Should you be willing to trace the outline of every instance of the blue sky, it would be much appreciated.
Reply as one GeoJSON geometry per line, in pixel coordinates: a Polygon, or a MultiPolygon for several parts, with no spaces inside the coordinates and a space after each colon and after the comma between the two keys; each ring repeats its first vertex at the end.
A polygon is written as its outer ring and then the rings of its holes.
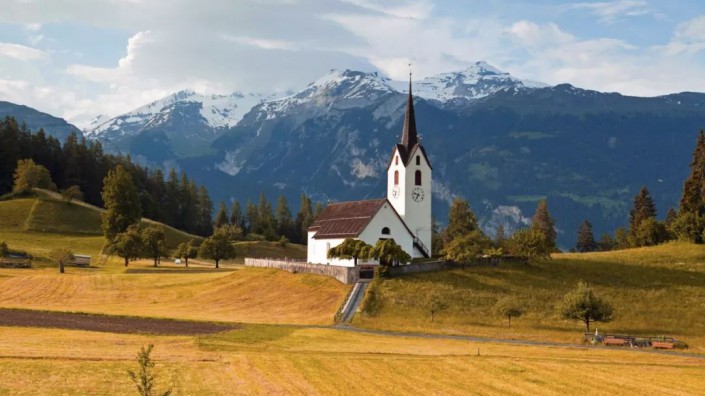
{"type": "Polygon", "coordinates": [[[404,79],[409,61],[414,63],[415,78],[461,69],[480,59],[518,77],[554,84],[567,82],[585,88],[644,96],[651,96],[689,90],[705,92],[705,2],[695,0],[535,1],[501,0],[442,1],[422,0],[238,0],[234,1],[146,0],[0,0],[0,100],[22,103],[65,118],[81,126],[99,114],[114,116],[184,88],[203,93],[260,92],[266,93],[301,88],[333,67],[380,71],[394,79],[404,79]]]}

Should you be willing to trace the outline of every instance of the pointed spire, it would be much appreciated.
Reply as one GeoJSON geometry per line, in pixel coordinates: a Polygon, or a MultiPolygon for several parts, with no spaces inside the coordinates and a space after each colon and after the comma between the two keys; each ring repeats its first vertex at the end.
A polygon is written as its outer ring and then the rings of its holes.
{"type": "Polygon", "coordinates": [[[412,87],[412,74],[410,69],[409,78],[409,90],[406,111],[402,135],[401,144],[405,146],[408,153],[418,142],[413,102],[412,87]]]}

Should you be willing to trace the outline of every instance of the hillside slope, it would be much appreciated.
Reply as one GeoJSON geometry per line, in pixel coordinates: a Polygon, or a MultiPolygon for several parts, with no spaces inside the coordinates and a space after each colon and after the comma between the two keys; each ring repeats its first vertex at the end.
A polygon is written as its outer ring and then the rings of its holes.
{"type": "Polygon", "coordinates": [[[596,293],[613,303],[615,320],[609,323],[595,323],[590,327],[604,333],[674,336],[687,342],[692,350],[705,352],[705,319],[702,315],[705,304],[705,253],[702,246],[678,242],[673,242],[660,246],[611,252],[580,254],[557,254],[553,259],[536,264],[503,264],[498,267],[476,267],[411,275],[382,281],[378,290],[380,309],[375,316],[364,315],[356,317],[356,325],[381,329],[478,335],[491,337],[580,342],[585,326],[580,322],[563,320],[556,310],[564,295],[581,280],[588,282],[594,287],[596,293]],[[507,326],[507,320],[494,312],[493,307],[499,298],[508,295],[516,296],[527,310],[523,316],[512,320],[511,328],[507,326]],[[438,314],[433,324],[418,297],[432,290],[439,291],[450,308],[438,314]]]}

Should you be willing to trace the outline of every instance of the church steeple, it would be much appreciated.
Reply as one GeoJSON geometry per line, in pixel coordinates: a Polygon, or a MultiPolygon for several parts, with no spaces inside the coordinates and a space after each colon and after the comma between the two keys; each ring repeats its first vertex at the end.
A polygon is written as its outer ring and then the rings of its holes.
{"type": "Polygon", "coordinates": [[[401,143],[407,150],[408,154],[411,150],[418,142],[417,132],[414,112],[412,91],[411,72],[409,74],[409,90],[402,136],[401,143]]]}

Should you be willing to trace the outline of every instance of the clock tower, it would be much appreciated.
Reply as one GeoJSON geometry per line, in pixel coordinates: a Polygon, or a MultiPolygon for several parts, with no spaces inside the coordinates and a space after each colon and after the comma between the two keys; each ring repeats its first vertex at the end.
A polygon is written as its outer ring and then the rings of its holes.
{"type": "Polygon", "coordinates": [[[414,236],[414,253],[411,257],[430,257],[431,253],[432,219],[431,207],[432,195],[432,168],[423,146],[419,143],[416,127],[410,74],[409,90],[401,142],[394,146],[388,167],[388,187],[387,196],[392,205],[414,236]]]}

